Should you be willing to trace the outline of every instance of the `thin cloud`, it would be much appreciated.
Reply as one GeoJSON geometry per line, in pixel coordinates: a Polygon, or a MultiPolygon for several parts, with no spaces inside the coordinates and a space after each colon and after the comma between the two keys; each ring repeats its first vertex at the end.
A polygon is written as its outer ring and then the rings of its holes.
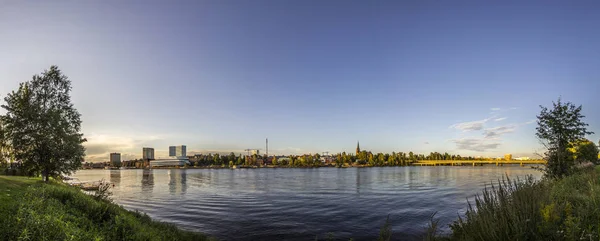
{"type": "Polygon", "coordinates": [[[467,122],[459,123],[455,124],[449,127],[455,129],[465,131],[469,131],[482,130],[485,123],[489,121],[489,118],[483,120],[467,122]]]}
{"type": "Polygon", "coordinates": [[[484,130],[484,137],[487,138],[496,138],[504,134],[511,133],[515,131],[516,130],[516,126],[514,125],[509,125],[505,126],[501,126],[492,128],[488,128],[484,130]]]}
{"type": "Polygon", "coordinates": [[[428,142],[424,142],[425,145],[428,145],[430,143],[428,142]]]}
{"type": "Polygon", "coordinates": [[[506,117],[500,117],[502,118],[497,118],[493,120],[497,122],[499,121],[502,121],[508,118],[506,117]]]}
{"type": "Polygon", "coordinates": [[[452,140],[456,145],[458,150],[466,150],[479,152],[483,152],[495,149],[497,149],[501,144],[497,139],[489,138],[463,138],[459,139],[452,140]]]}
{"type": "MultiPolygon", "coordinates": [[[[109,160],[109,154],[114,152],[121,153],[121,160],[127,160],[140,158],[141,156],[142,147],[146,146],[151,143],[162,139],[158,136],[136,136],[136,138],[132,137],[118,135],[102,134],[92,133],[86,136],[88,141],[83,144],[86,149],[86,153],[85,162],[103,162],[109,160]]],[[[157,149],[155,155],[159,152],[157,149]]]]}
{"type": "Polygon", "coordinates": [[[532,120],[525,122],[526,126],[528,124],[532,124],[536,122],[536,120],[532,120]]]}
{"type": "Polygon", "coordinates": [[[501,108],[491,108],[492,111],[497,111],[501,110],[501,108]]]}

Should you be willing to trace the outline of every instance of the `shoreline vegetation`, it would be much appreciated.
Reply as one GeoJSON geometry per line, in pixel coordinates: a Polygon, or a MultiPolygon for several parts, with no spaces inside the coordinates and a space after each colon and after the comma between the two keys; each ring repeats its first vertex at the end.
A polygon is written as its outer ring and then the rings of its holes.
{"type": "MultiPolygon", "coordinates": [[[[190,163],[187,167],[253,167],[270,166],[283,167],[322,167],[327,166],[346,167],[350,166],[365,167],[400,166],[422,165],[427,162],[468,162],[470,163],[497,162],[532,163],[538,164],[545,161],[541,158],[535,159],[529,159],[529,157],[519,158],[513,158],[511,154],[495,158],[466,156],[456,155],[447,153],[432,152],[426,155],[410,152],[374,153],[370,151],[361,150],[357,144],[356,154],[343,152],[331,155],[312,154],[281,156],[254,155],[237,155],[232,152],[226,155],[216,154],[198,154],[187,157],[190,163]]],[[[90,162],[83,163],[82,167],[85,169],[92,169],[118,167],[131,168],[149,168],[151,160],[133,159],[119,163],[101,162],[92,163],[90,162]]]]}
{"type": "Polygon", "coordinates": [[[41,178],[33,178],[18,176],[0,176],[0,217],[0,240],[120,240],[214,240],[204,234],[182,230],[171,224],[154,221],[147,215],[139,212],[129,211],[118,205],[113,203],[103,195],[89,195],[74,187],[51,180],[47,183],[43,183],[41,178]]]}
{"type": "MultiPolygon", "coordinates": [[[[272,165],[254,166],[237,166],[232,167],[226,166],[188,166],[156,167],[148,168],[126,167],[116,168],[112,169],[98,168],[84,168],[77,170],[105,170],[109,171],[124,170],[149,170],[172,169],[302,169],[325,168],[362,168],[385,167],[410,167],[433,166],[451,166],[460,167],[481,166],[488,165],[492,166],[496,166],[495,164],[491,164],[487,162],[480,162],[474,161],[475,165],[420,165],[398,166],[380,166],[358,165],[349,165],[339,166],[333,165],[311,166],[276,166],[272,165]]],[[[539,163],[526,164],[522,165],[518,162],[507,164],[503,164],[500,166],[521,166],[527,168],[536,168],[539,166],[543,166],[543,164],[539,163]]]]}
{"type": "Polygon", "coordinates": [[[438,234],[437,220],[432,220],[424,240],[527,240],[600,240],[600,166],[587,165],[576,170],[569,176],[557,179],[551,178],[544,178],[536,182],[530,177],[523,179],[512,180],[505,178],[486,188],[476,198],[474,202],[468,204],[468,208],[465,214],[461,214],[456,221],[450,224],[451,234],[438,234]]]}

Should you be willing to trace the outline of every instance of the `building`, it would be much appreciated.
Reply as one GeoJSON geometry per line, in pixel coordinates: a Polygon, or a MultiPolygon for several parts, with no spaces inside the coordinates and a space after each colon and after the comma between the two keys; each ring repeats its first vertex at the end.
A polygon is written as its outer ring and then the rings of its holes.
{"type": "Polygon", "coordinates": [[[358,155],[361,151],[360,148],[358,140],[357,142],[356,153],[357,157],[358,155]]]}
{"type": "Polygon", "coordinates": [[[121,154],[119,153],[110,153],[110,164],[114,166],[120,166],[121,164],[121,154]]]}
{"type": "Polygon", "coordinates": [[[517,157],[519,158],[515,158],[515,160],[528,160],[531,158],[527,157],[517,157]]]}
{"type": "Polygon", "coordinates": [[[179,157],[175,158],[171,158],[157,159],[149,162],[149,164],[151,168],[158,167],[181,167],[187,165],[185,164],[190,165],[189,159],[185,157],[179,157]]]}
{"type": "Polygon", "coordinates": [[[145,160],[153,160],[155,159],[154,154],[154,148],[144,147],[143,150],[143,155],[142,159],[145,160]]]}
{"type": "Polygon", "coordinates": [[[169,156],[172,157],[183,157],[187,156],[186,153],[186,147],[185,145],[182,145],[178,146],[170,146],[169,149],[169,156]]]}
{"type": "Polygon", "coordinates": [[[505,154],[504,156],[505,160],[509,161],[512,160],[512,154],[505,154]]]}
{"type": "Polygon", "coordinates": [[[254,155],[259,155],[259,150],[257,149],[253,149],[255,150],[251,150],[251,154],[254,155]]]}

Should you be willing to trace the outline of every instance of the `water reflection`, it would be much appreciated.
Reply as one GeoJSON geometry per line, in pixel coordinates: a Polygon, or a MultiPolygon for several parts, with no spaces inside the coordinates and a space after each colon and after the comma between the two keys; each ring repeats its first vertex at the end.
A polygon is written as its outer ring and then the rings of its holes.
{"type": "Polygon", "coordinates": [[[109,182],[114,184],[115,186],[119,186],[121,181],[121,170],[110,170],[109,181],[109,182]]]}
{"type": "Polygon", "coordinates": [[[178,194],[183,195],[186,193],[187,189],[187,169],[170,169],[169,171],[168,169],[169,181],[169,191],[171,195],[173,195],[178,194]]]}
{"type": "Polygon", "coordinates": [[[144,169],[142,172],[142,179],[141,183],[142,193],[143,193],[147,194],[152,193],[154,186],[154,179],[153,170],[151,169],[144,169]]]}
{"type": "Polygon", "coordinates": [[[389,213],[395,236],[403,240],[415,240],[422,234],[431,214],[437,211],[436,217],[441,218],[440,226],[443,230],[455,219],[458,213],[464,213],[468,199],[479,193],[485,185],[506,175],[523,177],[530,173],[539,178],[540,173],[528,168],[484,166],[472,167],[450,167],[443,167],[332,168],[300,169],[165,169],[143,170],[88,170],[78,171],[75,176],[83,181],[93,181],[108,178],[117,186],[113,194],[114,201],[129,209],[138,209],[161,221],[172,222],[185,229],[207,233],[223,240],[311,240],[317,235],[324,237],[329,231],[341,240],[371,240],[377,236],[382,222],[389,213]]]}

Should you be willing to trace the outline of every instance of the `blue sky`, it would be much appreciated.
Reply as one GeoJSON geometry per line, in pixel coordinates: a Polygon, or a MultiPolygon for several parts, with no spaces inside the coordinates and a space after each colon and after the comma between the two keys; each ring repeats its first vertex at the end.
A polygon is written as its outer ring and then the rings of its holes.
{"type": "MultiPolygon", "coordinates": [[[[424,152],[437,151],[479,156],[499,156],[505,153],[530,156],[540,149],[535,136],[535,117],[541,105],[549,106],[559,97],[583,106],[591,130],[600,133],[600,111],[598,107],[600,84],[600,16],[596,2],[506,1],[491,4],[477,1],[273,1],[9,1],[0,3],[0,93],[1,97],[52,64],[58,65],[73,82],[73,101],[83,117],[83,131],[88,140],[88,161],[107,160],[109,152],[122,152],[125,159],[139,157],[143,146],[155,147],[158,156],[166,155],[169,145],[186,144],[189,152],[241,152],[247,148],[264,148],[264,138],[269,137],[270,152],[276,154],[353,151],[359,139],[363,148],[377,152],[407,151],[424,152]]],[[[596,143],[600,135],[591,135],[596,143]]]]}

